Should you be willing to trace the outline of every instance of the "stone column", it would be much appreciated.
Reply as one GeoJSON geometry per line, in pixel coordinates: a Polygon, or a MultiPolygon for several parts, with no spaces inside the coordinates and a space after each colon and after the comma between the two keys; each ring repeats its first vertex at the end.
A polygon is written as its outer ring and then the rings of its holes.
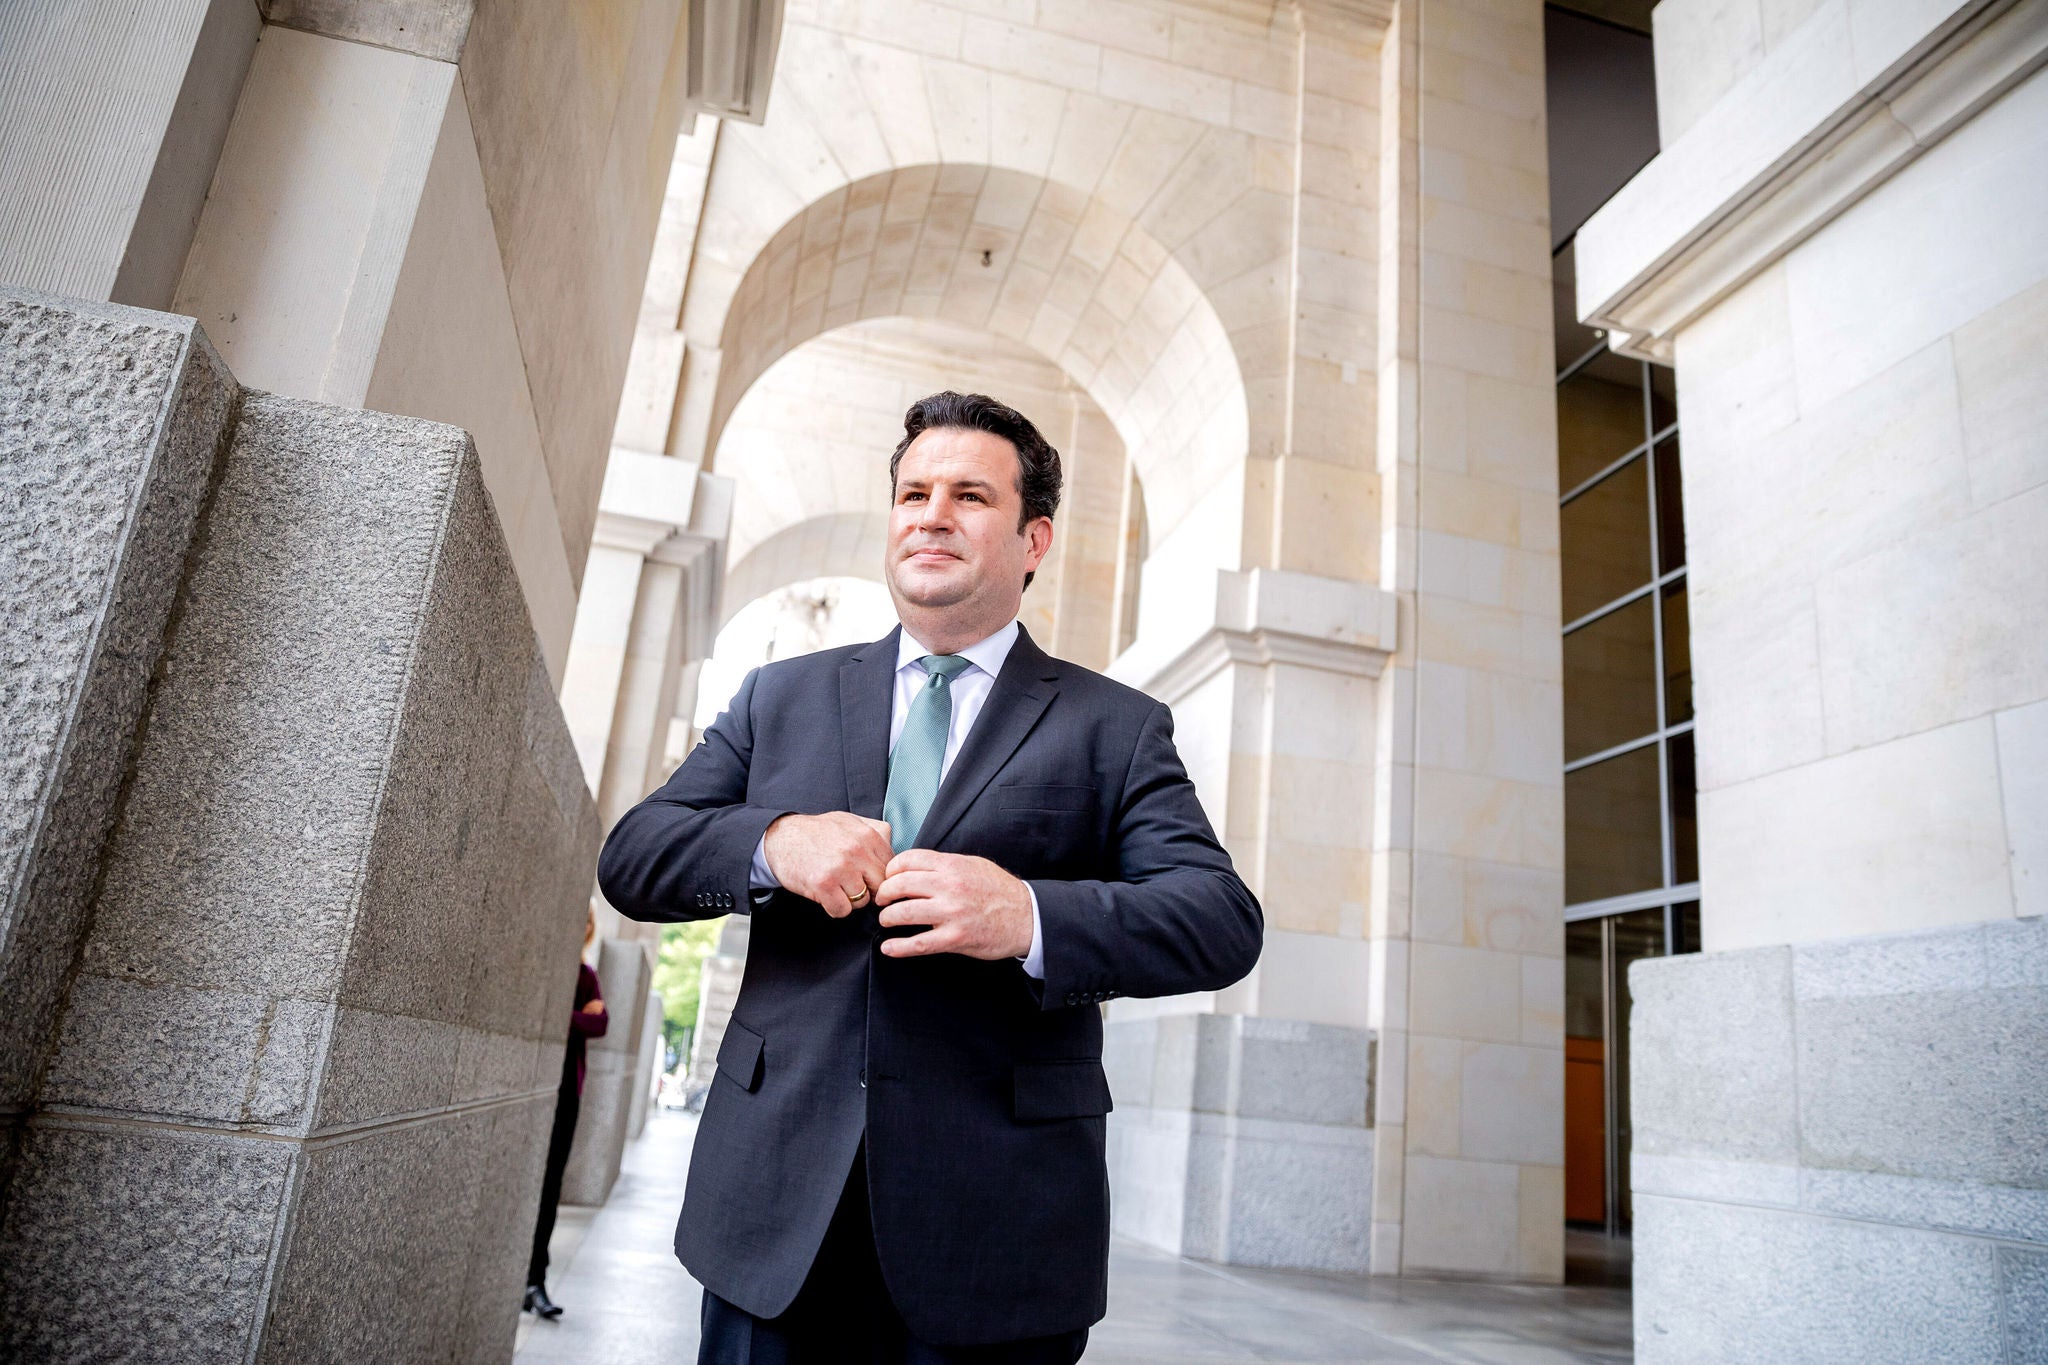
{"type": "Polygon", "coordinates": [[[252,0],[162,0],[140,7],[117,0],[83,0],[62,5],[13,4],[0,11],[0,126],[7,127],[6,194],[0,196],[0,283],[154,309],[170,308],[263,24],[260,9],[252,0]]]}
{"type": "Polygon", "coordinates": [[[1372,1267],[1375,1273],[1453,1273],[1554,1281],[1562,1276],[1563,821],[1556,466],[1541,7],[1526,0],[1405,0],[1395,6],[1380,58],[1379,375],[1380,581],[1400,597],[1401,645],[1380,683],[1370,941],[1373,1024],[1380,1032],[1372,1267]]]}
{"type": "MultiPolygon", "coordinates": [[[[678,713],[685,666],[708,656],[715,638],[725,539],[731,516],[732,482],[668,457],[621,449],[613,455],[564,681],[563,700],[587,780],[596,794],[601,825],[607,830],[665,777],[670,725],[678,713]]],[[[598,901],[600,936],[657,941],[661,927],[624,920],[598,901]]]]}
{"type": "Polygon", "coordinates": [[[1251,977],[1228,990],[1161,1001],[1116,1001],[1109,1006],[1106,1060],[1118,1106],[1111,1117],[1113,1207],[1119,1231],[1173,1251],[1240,1263],[1360,1271],[1367,1263],[1371,1184],[1369,966],[1365,937],[1374,743],[1373,688],[1392,641],[1393,601],[1369,586],[1282,572],[1218,572],[1206,608],[1169,635],[1155,615],[1113,672],[1173,706],[1180,750],[1218,832],[1266,910],[1266,951],[1251,977]]]}
{"type": "MultiPolygon", "coordinates": [[[[80,717],[105,732],[73,770],[90,796],[110,761],[126,768],[125,792],[98,867],[88,922],[48,1044],[0,1228],[0,1355],[117,1358],[140,1348],[169,1361],[504,1356],[556,1085],[580,914],[595,855],[597,826],[469,439],[455,428],[244,392],[189,556],[175,562],[180,512],[168,492],[206,467],[189,380],[204,343],[187,320],[15,302],[4,316],[33,324],[5,397],[45,464],[111,419],[124,438],[75,449],[104,481],[154,442],[157,472],[92,513],[110,530],[137,509],[121,558],[142,598],[105,616],[111,653],[77,656],[95,714],[131,693],[134,667],[157,669],[133,757],[101,713],[80,717]],[[166,575],[178,580],[178,606],[159,659],[147,630],[166,575]],[[43,355],[69,362],[61,405],[32,383],[43,355]],[[151,387],[168,400],[160,438],[135,403],[151,387]]],[[[47,562],[90,566],[107,553],[92,536],[47,562]]],[[[91,511],[69,486],[48,505],[91,511]]],[[[37,848],[37,870],[65,865],[37,848]]]]}
{"type": "Polygon", "coordinates": [[[752,916],[737,914],[726,917],[715,951],[705,961],[701,969],[698,1019],[693,1034],[686,1081],[686,1093],[693,1104],[709,1087],[716,1064],[716,1058],[742,982],[752,916]]]}
{"type": "Polygon", "coordinates": [[[2048,6],[1816,9],[1763,50],[1708,6],[1659,8],[1658,70],[1691,70],[1692,81],[1659,84],[1664,151],[1579,234],[1580,310],[1632,352],[1676,363],[1684,460],[1704,953],[1636,964],[1630,979],[1637,1356],[1648,1363],[1711,1359],[2038,1360],[2048,1334],[2048,754],[2048,265],[2037,223],[2048,210],[2048,6]]]}
{"type": "MultiPolygon", "coordinates": [[[[1055,531],[1056,582],[1046,584],[1057,593],[1050,605],[1050,629],[1041,637],[1050,653],[1097,670],[1107,667],[1116,652],[1117,588],[1123,544],[1124,491],[1129,481],[1128,460],[1113,425],[1092,404],[1070,403],[1066,433],[1053,439],[1060,440],[1066,483],[1055,531]]],[[[1036,582],[1027,596],[1027,608],[1040,587],[1036,582]]]]}
{"type": "Polygon", "coordinates": [[[600,942],[596,967],[611,1020],[605,1035],[588,1043],[586,1075],[571,1153],[563,1178],[562,1201],[570,1204],[602,1205],[616,1180],[628,1131],[641,1051],[641,1031],[649,997],[650,961],[640,942],[605,939],[600,942]]]}
{"type": "Polygon", "coordinates": [[[660,1073],[663,1045],[664,1002],[659,992],[649,991],[641,1019],[635,1075],[636,1079],[628,1114],[626,1129],[628,1140],[638,1139],[644,1129],[652,1098],[653,1087],[660,1073]]]}

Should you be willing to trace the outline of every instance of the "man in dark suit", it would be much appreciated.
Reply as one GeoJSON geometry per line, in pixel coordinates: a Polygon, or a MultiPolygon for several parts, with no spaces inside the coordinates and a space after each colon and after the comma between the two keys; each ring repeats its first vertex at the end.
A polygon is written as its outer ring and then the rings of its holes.
{"type": "Polygon", "coordinates": [[[748,965],[695,1143],[676,1253],[704,1287],[702,1362],[1074,1363],[1105,1308],[1109,1228],[1100,1001],[1222,988],[1248,973],[1261,949],[1262,913],[1212,833],[1174,748],[1165,705],[1040,650],[1016,621],[1023,590],[1050,547],[1060,486],[1059,456],[1022,415],[984,396],[940,393],[911,407],[894,458],[886,575],[902,626],[879,642],[772,663],[755,671],[678,771],[613,829],[598,865],[611,904],[636,919],[683,920],[752,909],[748,965]]]}

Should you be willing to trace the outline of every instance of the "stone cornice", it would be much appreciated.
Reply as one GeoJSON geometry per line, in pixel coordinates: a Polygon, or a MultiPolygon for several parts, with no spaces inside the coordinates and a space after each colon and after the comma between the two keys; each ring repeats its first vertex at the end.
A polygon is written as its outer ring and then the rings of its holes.
{"type": "Polygon", "coordinates": [[[1393,650],[1397,611],[1394,597],[1372,585],[1273,571],[1218,572],[1215,598],[1204,618],[1182,622],[1180,629],[1141,639],[1110,668],[1110,675],[1173,704],[1230,664],[1299,666],[1359,677],[1378,677],[1393,650]]]}
{"type": "MultiPolygon", "coordinates": [[[[1675,334],[1825,225],[2048,60],[2048,0],[1963,5],[1924,49],[1860,88],[1798,136],[1788,138],[1781,154],[1724,194],[1702,198],[1687,187],[1712,181],[1715,129],[1702,123],[1660,156],[1580,231],[1578,241],[1579,312],[1590,325],[1608,329],[1611,347],[1623,354],[1670,364],[1675,334]]],[[[1787,45],[1782,70],[1755,73],[1763,90],[1775,76],[1781,94],[1799,75],[1796,62],[1822,60],[1787,45]]],[[[1728,99],[1744,97],[1742,85],[1728,99]]]]}

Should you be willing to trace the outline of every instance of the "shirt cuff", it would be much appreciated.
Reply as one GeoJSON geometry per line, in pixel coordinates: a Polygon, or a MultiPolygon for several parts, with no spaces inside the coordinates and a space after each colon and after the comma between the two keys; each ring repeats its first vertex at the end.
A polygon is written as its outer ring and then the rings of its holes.
{"type": "Polygon", "coordinates": [[[1032,934],[1028,952],[1020,959],[1024,972],[1033,979],[1043,981],[1045,974],[1043,954],[1042,927],[1038,901],[1034,890],[1028,881],[1025,885],[1031,902],[1032,920],[1032,934]]]}
{"type": "Polygon", "coordinates": [[[765,851],[765,830],[754,851],[750,870],[749,886],[751,890],[767,890],[778,889],[781,884],[769,866],[765,851]]]}

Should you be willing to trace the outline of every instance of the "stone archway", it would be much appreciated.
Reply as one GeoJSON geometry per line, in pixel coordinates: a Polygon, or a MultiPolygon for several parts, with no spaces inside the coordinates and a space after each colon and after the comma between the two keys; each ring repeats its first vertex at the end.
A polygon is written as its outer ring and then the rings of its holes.
{"type": "Polygon", "coordinates": [[[898,317],[849,323],[795,345],[756,378],[722,427],[715,462],[734,490],[723,620],[777,587],[821,576],[881,577],[888,506],[888,457],[901,434],[902,413],[913,400],[943,388],[991,393],[1023,410],[1063,454],[1066,491],[1056,522],[1054,549],[1024,598],[1023,619],[1037,640],[1055,653],[1095,667],[1107,666],[1128,623],[1118,588],[1136,576],[1136,565],[1126,564],[1130,520],[1144,518],[1128,492],[1134,478],[1114,423],[1065,370],[1014,339],[939,319],[898,317]]]}

